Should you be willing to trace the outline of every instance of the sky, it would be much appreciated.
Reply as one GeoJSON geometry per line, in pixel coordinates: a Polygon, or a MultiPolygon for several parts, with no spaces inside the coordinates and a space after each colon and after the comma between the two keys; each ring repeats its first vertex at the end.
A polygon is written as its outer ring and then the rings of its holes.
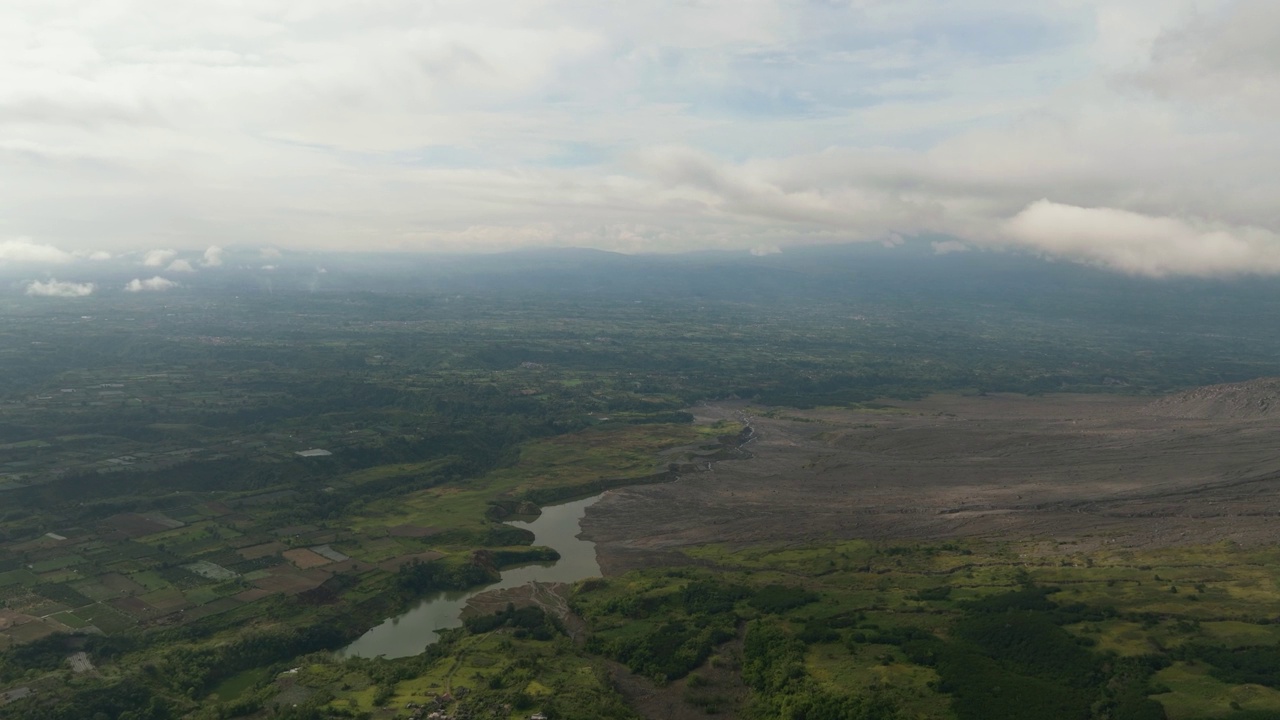
{"type": "Polygon", "coordinates": [[[568,245],[635,253],[727,249],[772,254],[796,245],[933,238],[936,251],[1021,250],[1143,276],[1280,274],[1280,149],[1273,118],[1280,117],[1280,3],[1269,0],[653,0],[631,3],[571,0],[202,0],[8,0],[0,5],[0,264],[46,267],[123,256],[138,263],[140,292],[221,265],[220,248],[481,252],[568,245]]]}

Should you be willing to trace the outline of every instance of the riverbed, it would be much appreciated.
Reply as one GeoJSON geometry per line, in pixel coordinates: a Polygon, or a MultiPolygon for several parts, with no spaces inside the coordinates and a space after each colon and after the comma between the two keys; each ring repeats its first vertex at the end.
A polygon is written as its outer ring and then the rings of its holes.
{"type": "Polygon", "coordinates": [[[529,530],[535,535],[534,545],[551,547],[560,554],[560,559],[552,563],[538,563],[511,568],[502,572],[499,580],[488,585],[463,591],[449,591],[430,594],[419,601],[408,611],[384,621],[338,652],[338,657],[406,657],[416,655],[439,639],[438,630],[461,626],[461,612],[471,597],[490,590],[518,587],[532,581],[549,583],[560,582],[569,583],[600,575],[600,567],[597,561],[595,543],[579,538],[581,521],[587,508],[601,498],[597,495],[589,498],[542,508],[541,514],[531,522],[511,521],[506,524],[529,530]]]}

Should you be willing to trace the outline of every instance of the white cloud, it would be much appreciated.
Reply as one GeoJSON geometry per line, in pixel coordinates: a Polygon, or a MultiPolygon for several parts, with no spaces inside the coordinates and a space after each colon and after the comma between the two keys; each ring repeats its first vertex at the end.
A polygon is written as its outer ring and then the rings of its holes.
{"type": "Polygon", "coordinates": [[[144,253],[142,263],[145,267],[162,267],[170,263],[177,255],[177,251],[170,249],[154,249],[144,253]]]}
{"type": "Polygon", "coordinates": [[[178,283],[169,280],[158,275],[148,279],[141,279],[135,278],[125,285],[124,290],[133,293],[148,291],[165,291],[178,286],[178,283]]]}
{"type": "Polygon", "coordinates": [[[1218,275],[1280,272],[1280,236],[1266,230],[1168,217],[1155,217],[1109,208],[1082,208],[1041,200],[1029,206],[1005,224],[1008,237],[1016,242],[1056,256],[1098,264],[1125,272],[1158,277],[1175,274],[1218,275]]]}
{"type": "Polygon", "coordinates": [[[98,250],[99,251],[80,251],[76,253],[76,255],[92,261],[99,262],[110,260],[114,257],[110,252],[98,250]]]}
{"type": "Polygon", "coordinates": [[[92,294],[96,288],[93,283],[81,283],[62,281],[51,279],[47,281],[33,281],[27,286],[25,294],[29,296],[44,297],[61,297],[65,298],[78,297],[84,297],[92,294]]]}
{"type": "Polygon", "coordinates": [[[782,251],[780,247],[776,245],[759,245],[750,249],[750,254],[753,256],[760,257],[782,253],[782,251]]]}
{"type": "Polygon", "coordinates": [[[961,252],[965,252],[971,250],[969,246],[962,242],[954,240],[948,240],[944,241],[935,241],[931,243],[932,248],[935,254],[942,255],[961,252]]]}
{"type": "Polygon", "coordinates": [[[1256,112],[1270,119],[1280,108],[1280,85],[1276,81],[1276,73],[1280,71],[1280,5],[1271,0],[1236,0],[1214,11],[1198,13],[1186,24],[1164,31],[1152,42],[1152,64],[1135,73],[1134,79],[1140,84],[1167,96],[1191,101],[1220,103],[1224,111],[1235,112],[1242,108],[1256,112]]]}
{"type": "Polygon", "coordinates": [[[18,238],[12,240],[0,241],[0,263],[62,264],[74,260],[73,255],[51,245],[35,243],[30,238],[18,238]]]}
{"type": "MultiPolygon", "coordinates": [[[[973,248],[1024,248],[1135,273],[1218,274],[1271,267],[1249,261],[1280,228],[1280,139],[1271,127],[1280,105],[1280,5],[1270,0],[1007,0],[792,3],[784,0],[662,0],[605,7],[565,0],[494,0],[478,3],[377,0],[373,3],[205,3],[194,9],[155,0],[135,0],[126,12],[82,4],[12,3],[0,5],[0,205],[6,226],[72,250],[86,238],[116,254],[170,246],[212,268],[222,260],[221,243],[263,248],[260,262],[273,263],[273,250],[495,250],[534,245],[583,245],[629,252],[756,248],[940,233],[973,248]],[[1089,227],[1125,235],[1120,253],[1044,226],[1050,212],[1084,222],[1053,205],[1090,211],[1089,227]],[[1167,242],[1134,240],[1132,216],[1168,221],[1167,242]]],[[[143,264],[160,271],[179,256],[165,250],[148,252],[143,264]]]]}
{"type": "Polygon", "coordinates": [[[184,259],[176,259],[168,265],[165,271],[168,272],[175,272],[190,273],[195,272],[195,269],[190,262],[184,259]]]}
{"type": "Polygon", "coordinates": [[[223,257],[224,251],[222,247],[214,245],[207,248],[204,252],[201,262],[204,267],[217,267],[223,265],[223,257]]]}
{"type": "Polygon", "coordinates": [[[273,260],[278,259],[283,256],[279,249],[272,247],[265,247],[260,250],[260,257],[265,260],[273,260]]]}

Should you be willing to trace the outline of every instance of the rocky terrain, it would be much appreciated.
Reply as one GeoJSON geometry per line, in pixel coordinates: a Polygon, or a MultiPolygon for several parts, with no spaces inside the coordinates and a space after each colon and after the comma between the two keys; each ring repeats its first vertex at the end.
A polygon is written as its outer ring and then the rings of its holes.
{"type": "Polygon", "coordinates": [[[565,583],[543,583],[535,581],[520,586],[490,591],[476,595],[469,599],[462,613],[462,619],[491,615],[502,611],[509,606],[517,609],[534,606],[539,607],[560,622],[567,635],[576,642],[582,639],[585,628],[583,621],[570,610],[568,602],[573,587],[565,583]]]}
{"type": "Polygon", "coordinates": [[[955,537],[1044,541],[1047,548],[1068,544],[1074,552],[1103,545],[1144,546],[1231,541],[1253,545],[1280,540],[1280,416],[1270,412],[1280,391],[1280,380],[1264,380],[1194,390],[1159,400],[1114,396],[939,396],[875,410],[767,410],[727,401],[693,409],[701,422],[748,419],[756,435],[746,446],[751,459],[715,462],[710,471],[683,474],[675,483],[615,489],[588,510],[582,528],[596,543],[606,575],[637,566],[681,561],[680,548],[706,543],[797,542],[847,538],[942,540],[955,537]]]}
{"type": "Polygon", "coordinates": [[[1280,378],[1262,378],[1246,382],[1207,386],[1178,393],[1152,402],[1146,409],[1151,415],[1195,419],[1240,420],[1267,418],[1280,413],[1280,378]]]}

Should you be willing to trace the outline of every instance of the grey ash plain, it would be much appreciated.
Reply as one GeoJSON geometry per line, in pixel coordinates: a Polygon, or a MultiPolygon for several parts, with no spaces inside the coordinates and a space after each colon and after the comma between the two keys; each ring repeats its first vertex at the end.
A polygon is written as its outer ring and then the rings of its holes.
{"type": "Polygon", "coordinates": [[[1274,379],[1191,390],[1161,399],[1098,395],[941,395],[873,410],[821,409],[766,409],[731,400],[691,408],[700,422],[749,419],[758,436],[748,446],[751,458],[715,463],[710,471],[685,474],[675,483],[615,489],[588,510],[583,526],[586,537],[596,541],[606,575],[644,566],[689,562],[678,550],[708,543],[808,543],[833,539],[1043,541],[1038,547],[1079,552],[1101,547],[1154,547],[1227,541],[1249,546],[1280,540],[1280,411],[1274,379]]]}

